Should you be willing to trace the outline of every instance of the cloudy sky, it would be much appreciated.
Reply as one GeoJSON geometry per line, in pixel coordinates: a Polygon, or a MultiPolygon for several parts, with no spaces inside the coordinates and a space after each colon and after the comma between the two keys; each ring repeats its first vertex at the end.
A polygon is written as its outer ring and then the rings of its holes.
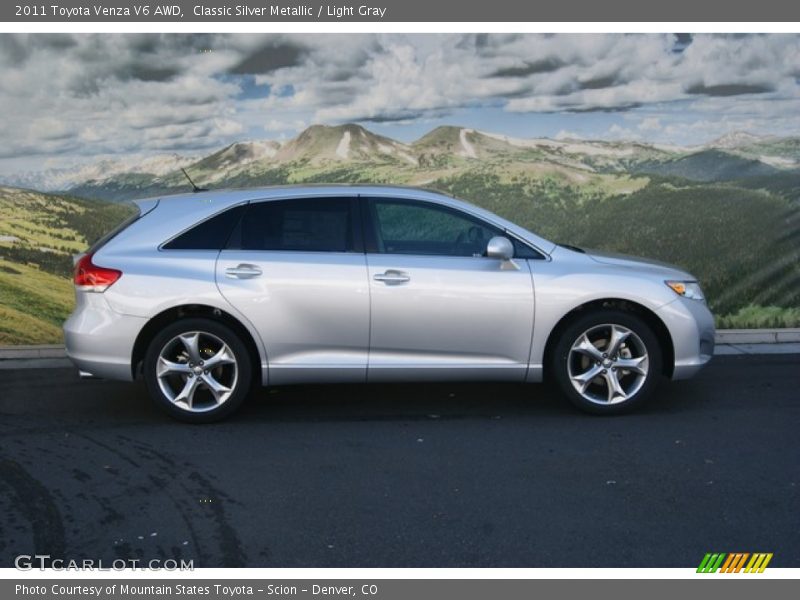
{"type": "Polygon", "coordinates": [[[149,155],[170,152],[201,155],[236,140],[291,137],[310,124],[356,122],[385,135],[409,142],[441,123],[460,125],[521,137],[572,137],[639,140],[687,145],[704,142],[732,131],[784,135],[800,133],[800,36],[787,34],[754,35],[486,34],[335,35],[215,34],[0,34],[0,174],[65,166],[121,154],[149,155]]]}

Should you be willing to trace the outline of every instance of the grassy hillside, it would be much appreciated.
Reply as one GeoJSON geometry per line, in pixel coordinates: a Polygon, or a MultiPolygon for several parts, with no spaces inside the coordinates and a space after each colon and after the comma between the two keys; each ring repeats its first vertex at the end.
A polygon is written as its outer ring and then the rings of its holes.
{"type": "MultiPolygon", "coordinates": [[[[430,187],[461,197],[515,221],[553,241],[659,259],[688,269],[699,277],[721,327],[800,326],[800,169],[775,167],[756,158],[766,156],[776,164],[796,164],[798,140],[743,137],[744,146],[715,148],[692,152],[628,142],[598,142],[575,140],[522,140],[456,127],[439,127],[410,145],[374,134],[355,124],[332,127],[314,125],[284,145],[266,141],[236,143],[189,165],[188,170],[196,183],[216,188],[301,183],[383,183],[430,187]]],[[[60,323],[72,307],[71,257],[122,219],[130,208],[105,202],[187,191],[188,184],[180,171],[170,170],[158,176],[138,171],[85,182],[71,192],[97,201],[0,187],[0,344],[58,341],[60,323]]]]}
{"type": "Polygon", "coordinates": [[[20,344],[57,343],[61,341],[61,325],[73,306],[74,294],[71,282],[72,255],[83,251],[93,242],[131,213],[132,209],[129,205],[107,203],[9,188],[0,188],[0,344],[20,344]]]}
{"type": "Polygon", "coordinates": [[[19,344],[57,343],[61,341],[61,324],[72,309],[74,292],[70,280],[63,276],[59,276],[43,271],[36,266],[20,264],[0,258],[0,345],[19,344]]]}
{"type": "Polygon", "coordinates": [[[485,172],[472,172],[434,182],[432,186],[472,201],[561,243],[649,257],[682,266],[700,279],[719,324],[726,327],[800,326],[800,210],[789,189],[787,194],[729,184],[696,183],[676,180],[655,180],[630,194],[610,195],[602,192],[588,193],[584,188],[560,185],[553,181],[520,179],[505,183],[496,175],[485,172]]]}
{"type": "MultiPolygon", "coordinates": [[[[797,197],[797,175],[788,174],[730,182],[702,183],[683,179],[602,173],[577,174],[552,163],[527,164],[497,159],[435,170],[360,163],[322,167],[299,165],[264,171],[257,177],[242,175],[231,184],[248,185],[312,182],[378,182],[423,184],[474,202],[558,242],[655,258],[682,266],[699,277],[721,327],[800,326],[800,212],[797,197]]],[[[17,196],[12,210],[7,195],[0,195],[0,209],[16,216],[0,228],[0,236],[11,233],[26,240],[21,244],[0,243],[0,255],[9,269],[18,268],[20,261],[42,278],[51,277],[46,287],[58,297],[39,298],[38,287],[19,289],[20,276],[0,267],[0,306],[36,320],[36,327],[18,318],[8,319],[10,331],[0,331],[0,344],[58,340],[57,326],[70,309],[72,292],[66,279],[71,269],[70,253],[85,248],[87,241],[118,221],[125,212],[116,205],[28,193],[17,196]],[[89,211],[94,218],[84,218],[89,211]]]]}
{"type": "Polygon", "coordinates": [[[781,172],[777,169],[752,158],[746,158],[718,150],[706,150],[671,160],[663,161],[647,161],[634,166],[634,170],[641,173],[679,177],[695,181],[708,182],[733,180],[754,177],[769,177],[781,172]]]}

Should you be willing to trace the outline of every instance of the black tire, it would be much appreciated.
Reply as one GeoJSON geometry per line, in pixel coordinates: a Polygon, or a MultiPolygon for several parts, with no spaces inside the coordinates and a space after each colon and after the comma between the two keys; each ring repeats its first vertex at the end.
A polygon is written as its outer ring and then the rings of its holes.
{"type": "Polygon", "coordinates": [[[662,376],[663,357],[659,341],[650,326],[636,314],[616,309],[601,309],[579,315],[561,331],[549,359],[548,372],[562,393],[578,408],[587,413],[607,415],[626,413],[642,404],[654,391],[662,376]],[[631,331],[634,335],[626,337],[625,346],[614,356],[603,358],[603,350],[611,350],[607,343],[611,336],[610,326],[617,326],[617,332],[631,331]],[[573,347],[585,333],[590,333],[588,339],[600,355],[597,361],[580,350],[572,352],[573,347]],[[646,374],[614,366],[641,358],[641,351],[646,352],[646,360],[639,363],[641,369],[646,364],[646,374]],[[582,394],[576,387],[580,382],[573,383],[573,376],[582,377],[590,382],[582,394]],[[611,376],[617,381],[625,395],[613,392],[613,385],[609,383],[611,376]],[[588,377],[596,370],[601,370],[596,377],[588,377]]]}
{"type": "Polygon", "coordinates": [[[189,423],[209,423],[224,419],[240,407],[252,389],[253,375],[253,366],[251,357],[244,342],[231,328],[220,322],[203,318],[187,318],[175,322],[164,328],[149,344],[144,358],[143,369],[145,383],[152,400],[162,410],[174,418],[189,423]],[[157,373],[162,352],[183,371],[169,372],[162,377],[157,373]],[[200,333],[196,343],[200,359],[197,363],[191,362],[189,347],[178,337],[185,334],[190,341],[195,333],[200,333]],[[209,360],[222,349],[222,343],[230,350],[217,356],[225,355],[225,363],[203,371],[204,359],[209,360]],[[180,397],[190,379],[196,382],[192,392],[192,407],[180,397]],[[219,398],[207,383],[224,385],[218,389],[219,398]],[[229,355],[235,360],[235,364],[227,362],[229,355]],[[173,393],[173,398],[166,394],[165,389],[173,393]]]}

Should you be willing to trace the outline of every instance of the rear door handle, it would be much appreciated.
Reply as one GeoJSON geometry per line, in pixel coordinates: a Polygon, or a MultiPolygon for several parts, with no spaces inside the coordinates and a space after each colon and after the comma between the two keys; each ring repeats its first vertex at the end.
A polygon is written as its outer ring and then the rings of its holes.
{"type": "Polygon", "coordinates": [[[240,264],[235,267],[226,268],[225,273],[228,278],[241,279],[245,279],[257,277],[262,274],[262,270],[255,265],[249,264],[240,264]]]}
{"type": "Polygon", "coordinates": [[[405,272],[397,270],[388,270],[381,274],[376,274],[373,276],[373,280],[382,282],[388,285],[398,285],[410,281],[410,276],[405,272]]]}

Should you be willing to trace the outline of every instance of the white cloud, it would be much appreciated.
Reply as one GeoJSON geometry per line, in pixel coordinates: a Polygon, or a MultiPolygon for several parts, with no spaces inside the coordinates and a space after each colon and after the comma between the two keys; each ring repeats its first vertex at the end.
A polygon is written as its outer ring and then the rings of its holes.
{"type": "Polygon", "coordinates": [[[273,132],[298,131],[307,127],[308,123],[301,119],[286,120],[278,119],[270,119],[264,124],[263,129],[268,132],[273,132]]]}
{"type": "MultiPolygon", "coordinates": [[[[334,123],[354,120],[405,123],[434,121],[460,109],[502,108],[513,118],[524,119],[528,113],[569,113],[590,119],[600,111],[620,112],[628,126],[604,129],[606,136],[664,140],[719,136],[734,127],[771,132],[800,132],[797,107],[800,100],[800,36],[792,34],[730,36],[697,35],[681,53],[672,35],[567,34],[551,35],[374,34],[318,35],[239,34],[148,35],[128,34],[26,35],[0,34],[0,134],[3,140],[0,157],[87,157],[125,152],[197,151],[229,143],[238,137],[293,133],[315,122],[334,123]]],[[[582,129],[571,122],[564,129],[582,129]]]]}
{"type": "Polygon", "coordinates": [[[659,117],[645,117],[638,123],[637,128],[638,129],[645,132],[652,131],[658,131],[662,129],[661,120],[659,117]]]}
{"type": "Polygon", "coordinates": [[[641,133],[632,129],[621,126],[617,124],[613,124],[606,133],[605,137],[610,139],[627,140],[638,140],[642,138],[641,133]]]}
{"type": "Polygon", "coordinates": [[[553,138],[560,141],[563,140],[583,140],[584,136],[576,132],[561,129],[553,138]]]}

